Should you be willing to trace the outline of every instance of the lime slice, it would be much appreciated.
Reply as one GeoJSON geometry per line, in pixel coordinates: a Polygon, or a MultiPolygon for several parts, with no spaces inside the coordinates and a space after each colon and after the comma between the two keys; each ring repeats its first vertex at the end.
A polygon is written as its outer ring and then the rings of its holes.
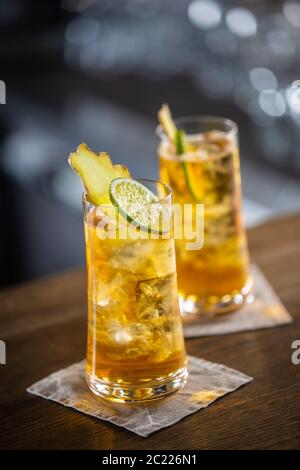
{"type": "Polygon", "coordinates": [[[183,130],[181,129],[177,129],[175,135],[175,144],[177,156],[185,153],[185,144],[184,140],[185,134],[183,130]]]}
{"type": "Polygon", "coordinates": [[[158,198],[155,194],[142,184],[135,180],[123,177],[114,179],[110,184],[109,193],[111,202],[117,207],[119,211],[126,220],[134,225],[144,231],[162,234],[170,230],[170,217],[168,217],[169,212],[167,207],[160,203],[158,198]]]}
{"type": "Polygon", "coordinates": [[[180,165],[184,174],[185,179],[187,187],[194,200],[199,203],[202,199],[202,188],[198,186],[200,183],[190,170],[189,164],[185,162],[182,158],[186,152],[190,150],[186,140],[185,132],[181,129],[177,129],[177,128],[173,120],[171,112],[167,104],[164,104],[158,113],[158,118],[161,125],[164,131],[170,140],[175,145],[176,153],[180,160],[180,165]]]}
{"type": "Polygon", "coordinates": [[[196,203],[201,203],[204,199],[203,176],[203,172],[202,167],[199,163],[187,162],[181,162],[181,163],[185,176],[186,183],[189,191],[196,203]]]}
{"type": "MultiPolygon", "coordinates": [[[[203,201],[203,189],[201,183],[202,178],[201,169],[201,165],[190,162],[186,162],[181,159],[180,164],[183,171],[188,189],[193,198],[197,202],[203,201]]],[[[187,146],[185,140],[185,134],[183,130],[177,129],[175,136],[176,152],[180,158],[186,152],[187,146]]]]}

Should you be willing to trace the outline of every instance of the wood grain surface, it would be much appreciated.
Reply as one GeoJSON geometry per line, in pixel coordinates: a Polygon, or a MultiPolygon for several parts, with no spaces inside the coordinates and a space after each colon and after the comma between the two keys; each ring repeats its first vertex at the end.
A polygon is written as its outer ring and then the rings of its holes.
{"type": "Polygon", "coordinates": [[[249,231],[251,257],[261,268],[294,318],[292,325],[252,332],[246,332],[224,336],[200,338],[186,341],[188,353],[208,360],[222,363],[254,377],[253,382],[216,402],[206,409],[189,416],[173,426],[160,431],[147,438],[139,437],[125,430],[66,408],[61,405],[26,393],[26,387],[55,371],[83,358],[85,354],[86,316],[85,272],[81,269],[45,278],[14,288],[0,292],[0,338],[7,343],[7,365],[0,365],[0,449],[7,449],[238,449],[276,449],[300,448],[300,367],[291,363],[291,344],[296,339],[300,339],[300,214],[274,220],[249,231]]]}

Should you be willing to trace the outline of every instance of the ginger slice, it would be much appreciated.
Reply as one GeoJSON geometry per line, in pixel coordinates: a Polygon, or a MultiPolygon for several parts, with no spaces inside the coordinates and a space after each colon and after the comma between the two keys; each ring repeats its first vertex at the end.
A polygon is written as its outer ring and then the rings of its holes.
{"type": "Polygon", "coordinates": [[[109,191],[109,186],[112,180],[121,177],[131,178],[130,174],[127,168],[121,165],[113,165],[108,154],[104,152],[96,153],[89,148],[86,143],[81,143],[75,152],[70,153],[69,158],[69,163],[72,168],[81,178],[87,194],[87,199],[92,203],[96,205],[106,204],[110,204],[109,191]]]}

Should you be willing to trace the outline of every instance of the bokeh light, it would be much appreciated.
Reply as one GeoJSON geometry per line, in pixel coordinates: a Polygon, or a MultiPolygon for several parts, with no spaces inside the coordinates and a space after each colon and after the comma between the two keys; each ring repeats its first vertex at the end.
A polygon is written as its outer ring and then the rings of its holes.
{"type": "Polygon", "coordinates": [[[286,18],[292,26],[296,28],[300,28],[300,5],[299,3],[288,1],[284,3],[283,8],[283,12],[286,18]]]}
{"type": "Polygon", "coordinates": [[[191,22],[196,26],[203,29],[209,29],[214,27],[218,25],[221,21],[222,13],[220,6],[212,0],[195,0],[189,5],[188,10],[188,16],[191,22]]]}
{"type": "Polygon", "coordinates": [[[277,87],[277,79],[274,73],[270,70],[269,69],[260,67],[261,68],[255,68],[251,70],[249,75],[250,81],[252,85],[257,91],[261,91],[267,89],[271,89],[275,90],[277,87]]]}
{"type": "Polygon", "coordinates": [[[255,35],[257,30],[257,22],[255,17],[248,9],[244,8],[234,8],[229,10],[226,16],[226,23],[228,27],[232,32],[238,36],[243,37],[249,37],[255,35]]]}
{"type": "Polygon", "coordinates": [[[281,116],[285,113],[286,109],[286,103],[284,98],[280,92],[272,90],[262,90],[259,95],[259,103],[263,111],[270,116],[277,117],[281,116]]]}

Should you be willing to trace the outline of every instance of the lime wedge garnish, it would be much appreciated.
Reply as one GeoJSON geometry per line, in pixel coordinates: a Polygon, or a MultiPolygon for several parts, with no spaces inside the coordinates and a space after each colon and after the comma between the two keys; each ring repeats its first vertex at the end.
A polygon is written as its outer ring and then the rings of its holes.
{"type": "Polygon", "coordinates": [[[123,177],[114,179],[110,184],[109,191],[110,200],[117,208],[124,218],[129,222],[144,231],[162,234],[170,230],[170,220],[167,207],[160,203],[158,197],[144,185],[135,180],[123,177]]]}
{"type": "Polygon", "coordinates": [[[196,202],[201,202],[203,192],[201,186],[201,180],[197,180],[197,177],[192,172],[190,167],[188,163],[186,163],[182,157],[187,150],[186,139],[185,132],[181,129],[177,129],[171,113],[170,109],[167,104],[164,104],[158,113],[158,118],[161,125],[165,133],[170,140],[174,145],[176,150],[176,154],[180,157],[180,165],[184,174],[185,179],[187,187],[190,193],[196,202]]]}
{"type": "Polygon", "coordinates": [[[184,138],[185,134],[183,130],[181,129],[177,129],[175,135],[175,144],[177,156],[185,153],[185,145],[184,138]]]}

